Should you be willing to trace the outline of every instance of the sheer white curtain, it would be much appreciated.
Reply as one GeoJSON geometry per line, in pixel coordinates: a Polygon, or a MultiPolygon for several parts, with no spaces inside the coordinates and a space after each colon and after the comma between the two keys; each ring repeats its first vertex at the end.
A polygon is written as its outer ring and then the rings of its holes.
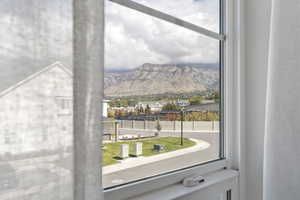
{"type": "Polygon", "coordinates": [[[102,138],[101,123],[102,110],[101,108],[104,91],[103,89],[104,71],[104,0],[74,0],[74,59],[74,119],[74,200],[103,200],[102,187],[101,145],[101,136],[102,138]]]}
{"type": "Polygon", "coordinates": [[[103,76],[104,0],[0,0],[0,132],[0,200],[102,200],[101,175],[101,100],[103,92],[102,86],[103,76]]]}
{"type": "Polygon", "coordinates": [[[273,0],[272,6],[269,58],[268,81],[267,96],[266,127],[264,164],[264,200],[293,200],[300,199],[300,172],[299,168],[300,164],[300,75],[300,0],[273,0]]]}

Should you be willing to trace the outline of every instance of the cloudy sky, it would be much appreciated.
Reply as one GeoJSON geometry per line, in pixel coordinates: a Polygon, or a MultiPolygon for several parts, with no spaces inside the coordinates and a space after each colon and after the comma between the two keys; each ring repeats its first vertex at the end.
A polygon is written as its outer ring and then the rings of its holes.
{"type": "MultiPolygon", "coordinates": [[[[134,68],[147,62],[160,64],[165,63],[214,63],[218,62],[218,41],[208,38],[199,34],[149,16],[143,14],[125,7],[106,1],[106,69],[123,69],[134,68]]],[[[219,20],[219,15],[218,11],[219,7],[218,0],[135,0],[135,1],[183,19],[211,30],[218,32],[219,20]]]]}
{"type": "MultiPolygon", "coordinates": [[[[70,66],[72,65],[72,0],[0,0],[0,72],[0,80],[12,81],[11,77],[21,80],[27,75],[57,61],[60,61],[70,66]]],[[[129,69],[137,67],[145,63],[203,63],[212,62],[214,63],[218,61],[218,43],[217,41],[169,23],[154,18],[110,2],[106,0],[106,69],[129,69]]],[[[202,26],[211,30],[218,31],[218,0],[134,0],[136,1],[202,26]]],[[[0,90],[4,84],[0,83],[0,90]]]]}

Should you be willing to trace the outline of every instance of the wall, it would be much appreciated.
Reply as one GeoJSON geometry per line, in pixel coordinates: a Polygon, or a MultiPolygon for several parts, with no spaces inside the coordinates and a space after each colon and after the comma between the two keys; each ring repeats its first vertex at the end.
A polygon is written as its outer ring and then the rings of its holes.
{"type": "MultiPolygon", "coordinates": [[[[45,150],[56,150],[59,148],[63,148],[70,147],[72,143],[72,114],[60,114],[61,107],[60,106],[57,98],[65,97],[72,98],[72,79],[70,75],[62,69],[56,65],[48,70],[37,75],[32,79],[24,82],[0,97],[0,135],[4,133],[11,134],[11,142],[7,143],[4,137],[0,137],[0,156],[6,154],[17,155],[29,153],[36,153],[45,150]]],[[[72,111],[72,105],[68,108],[72,111]]]]}
{"type": "Polygon", "coordinates": [[[245,74],[246,79],[245,88],[245,96],[246,102],[245,114],[246,130],[245,134],[246,148],[245,150],[246,154],[246,180],[245,187],[247,200],[262,200],[263,176],[263,154],[264,132],[264,116],[265,106],[266,84],[267,62],[269,26],[270,24],[269,20],[270,14],[271,0],[250,0],[245,2],[245,69],[246,67],[245,74]]]}
{"type": "MultiPolygon", "coordinates": [[[[184,121],[183,124],[183,130],[186,131],[201,131],[205,132],[210,131],[219,131],[219,121],[184,121]]],[[[147,121],[127,120],[121,120],[119,121],[120,125],[120,128],[131,129],[156,130],[157,122],[155,121],[147,121]]],[[[159,122],[162,128],[162,131],[180,131],[181,129],[181,121],[161,121],[159,122]]]]}

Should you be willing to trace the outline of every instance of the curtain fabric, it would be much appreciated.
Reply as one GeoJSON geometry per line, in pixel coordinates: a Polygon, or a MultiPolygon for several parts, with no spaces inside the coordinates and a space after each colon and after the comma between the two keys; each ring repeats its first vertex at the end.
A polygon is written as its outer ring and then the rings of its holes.
{"type": "Polygon", "coordinates": [[[103,92],[102,83],[103,79],[104,21],[104,0],[99,0],[0,0],[0,7],[0,135],[0,200],[102,200],[101,175],[101,100],[103,92]]]}
{"type": "Polygon", "coordinates": [[[74,0],[74,63],[74,152],[74,200],[103,200],[102,187],[102,172],[101,137],[102,139],[101,122],[102,110],[101,108],[103,95],[104,65],[104,0],[74,0]]]}
{"type": "Polygon", "coordinates": [[[300,0],[290,0],[286,1],[278,0],[272,0],[272,7],[270,39],[269,54],[268,79],[267,97],[266,118],[265,151],[264,154],[264,200],[293,200],[300,199],[300,172],[299,168],[300,160],[300,108],[299,104],[300,94],[300,23],[300,0]]]}

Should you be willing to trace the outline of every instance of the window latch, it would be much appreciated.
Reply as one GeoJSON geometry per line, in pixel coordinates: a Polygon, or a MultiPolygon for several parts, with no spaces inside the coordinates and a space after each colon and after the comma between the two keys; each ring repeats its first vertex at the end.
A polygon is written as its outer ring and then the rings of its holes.
{"type": "Polygon", "coordinates": [[[188,178],[183,179],[183,181],[182,182],[185,187],[193,187],[198,185],[204,182],[205,180],[203,176],[195,175],[197,176],[186,177],[188,178]]]}

